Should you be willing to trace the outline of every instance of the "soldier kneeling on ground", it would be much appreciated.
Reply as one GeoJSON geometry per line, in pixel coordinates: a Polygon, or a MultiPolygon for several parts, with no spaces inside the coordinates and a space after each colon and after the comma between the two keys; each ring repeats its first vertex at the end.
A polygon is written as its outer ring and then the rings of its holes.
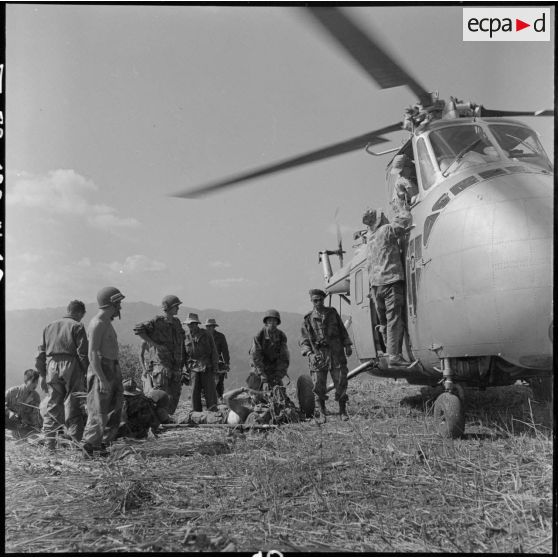
{"type": "Polygon", "coordinates": [[[10,388],[5,393],[5,428],[12,431],[15,437],[24,437],[31,433],[40,431],[42,424],[42,419],[39,411],[40,397],[36,390],[39,382],[39,372],[33,369],[29,369],[24,372],[24,384],[10,388]]]}
{"type": "Polygon", "coordinates": [[[259,391],[262,379],[253,371],[247,378],[248,387],[243,387],[228,391],[223,395],[226,405],[219,405],[217,411],[190,412],[184,423],[193,424],[227,424],[232,425],[243,424],[247,425],[270,424],[277,425],[295,422],[299,422],[304,419],[303,415],[286,393],[285,386],[276,386],[268,391],[259,391]],[[238,397],[243,394],[247,394],[242,398],[238,397]]]}
{"type": "Polygon", "coordinates": [[[165,391],[154,389],[145,394],[138,388],[136,382],[132,379],[129,379],[123,382],[124,393],[123,391],[124,399],[121,421],[117,437],[130,437],[140,439],[147,438],[150,428],[154,435],[159,425],[172,422],[168,411],[170,403],[169,395],[165,391]]]}

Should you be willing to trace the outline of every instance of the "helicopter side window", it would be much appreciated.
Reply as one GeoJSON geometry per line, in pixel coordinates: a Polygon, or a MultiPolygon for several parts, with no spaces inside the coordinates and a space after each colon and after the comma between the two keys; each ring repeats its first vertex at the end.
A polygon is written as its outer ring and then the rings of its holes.
{"type": "Polygon", "coordinates": [[[429,189],[435,181],[435,170],[428,151],[425,140],[421,137],[417,142],[417,153],[422,186],[424,190],[429,189]]]}
{"type": "Polygon", "coordinates": [[[440,170],[444,176],[478,165],[499,160],[500,155],[483,130],[481,126],[474,124],[466,124],[468,125],[449,126],[431,132],[429,138],[440,170]]]}
{"type": "Polygon", "coordinates": [[[544,150],[537,137],[535,132],[524,126],[508,124],[492,124],[488,127],[502,149],[510,158],[538,166],[546,170],[552,170],[552,166],[544,150]]]}
{"type": "Polygon", "coordinates": [[[363,289],[363,273],[361,268],[355,274],[355,301],[358,305],[362,303],[364,298],[363,289]]]}

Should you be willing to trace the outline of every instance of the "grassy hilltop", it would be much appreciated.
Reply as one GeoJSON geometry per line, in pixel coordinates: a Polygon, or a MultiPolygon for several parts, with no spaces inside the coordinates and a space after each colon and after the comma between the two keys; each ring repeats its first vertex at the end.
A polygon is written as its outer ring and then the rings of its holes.
{"type": "MultiPolygon", "coordinates": [[[[106,459],[84,460],[75,449],[61,449],[51,456],[40,446],[6,439],[6,552],[12,553],[219,552],[253,553],[272,549],[292,553],[456,553],[551,554],[553,550],[552,527],[552,439],[550,425],[551,406],[533,402],[530,389],[520,385],[480,392],[468,391],[466,438],[446,441],[436,436],[428,412],[431,393],[406,384],[363,375],[349,383],[351,421],[343,422],[333,415],[323,427],[313,421],[264,430],[240,431],[218,426],[170,430],[142,442],[116,444],[106,459]]],[[[338,410],[330,399],[329,410],[338,410]]]]}

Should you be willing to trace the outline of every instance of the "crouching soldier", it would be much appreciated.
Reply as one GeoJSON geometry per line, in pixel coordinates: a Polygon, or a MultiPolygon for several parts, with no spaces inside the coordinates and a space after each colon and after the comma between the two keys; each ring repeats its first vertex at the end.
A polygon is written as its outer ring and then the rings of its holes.
{"type": "MultiPolygon", "coordinates": [[[[276,386],[281,386],[283,378],[287,375],[287,371],[290,361],[290,357],[287,345],[287,338],[284,332],[277,328],[281,324],[280,313],[276,310],[268,310],[265,314],[263,320],[264,326],[260,331],[253,339],[251,347],[249,351],[252,368],[260,378],[262,384],[267,384],[269,388],[276,386]]],[[[260,385],[257,389],[261,389],[260,385]]]]}
{"type": "Polygon", "coordinates": [[[138,388],[136,382],[132,379],[128,379],[123,384],[123,392],[124,398],[121,418],[121,422],[118,433],[118,437],[130,437],[140,439],[146,438],[150,429],[154,434],[161,423],[170,423],[170,418],[168,412],[170,401],[168,394],[161,390],[153,390],[145,394],[138,388]]]}
{"type": "Polygon", "coordinates": [[[36,390],[38,385],[40,376],[39,372],[33,369],[29,369],[24,372],[24,384],[10,388],[5,393],[5,428],[13,431],[14,435],[18,437],[25,436],[33,431],[38,432],[42,426],[42,419],[39,411],[40,401],[40,397],[36,390]]]}
{"type": "Polygon", "coordinates": [[[339,412],[342,420],[349,420],[346,410],[348,377],[347,359],[352,353],[352,342],[338,312],[332,307],[324,306],[325,292],[319,289],[313,289],[308,292],[314,307],[312,311],[304,316],[300,343],[302,355],[309,358],[310,371],[314,380],[314,392],[317,401],[316,416],[320,417],[325,423],[326,409],[325,402],[327,398],[326,392],[327,386],[327,374],[330,373],[335,387],[335,399],[339,404],[339,412]]]}

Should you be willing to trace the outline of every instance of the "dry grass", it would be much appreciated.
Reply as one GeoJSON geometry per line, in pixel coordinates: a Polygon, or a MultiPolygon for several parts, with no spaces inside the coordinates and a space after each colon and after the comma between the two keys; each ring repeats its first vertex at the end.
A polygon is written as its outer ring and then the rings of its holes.
{"type": "Polygon", "coordinates": [[[469,392],[467,435],[463,440],[442,440],[435,435],[427,410],[431,393],[405,384],[363,377],[350,385],[352,421],[342,422],[333,416],[324,427],[312,422],[261,431],[239,431],[226,428],[195,428],[169,431],[143,442],[116,445],[107,459],[84,460],[74,449],[61,449],[53,456],[38,446],[6,440],[6,551],[11,553],[174,552],[254,552],[271,549],[305,553],[517,553],[552,554],[552,442],[548,407],[530,403],[529,389],[519,386],[481,393],[469,392]]]}

